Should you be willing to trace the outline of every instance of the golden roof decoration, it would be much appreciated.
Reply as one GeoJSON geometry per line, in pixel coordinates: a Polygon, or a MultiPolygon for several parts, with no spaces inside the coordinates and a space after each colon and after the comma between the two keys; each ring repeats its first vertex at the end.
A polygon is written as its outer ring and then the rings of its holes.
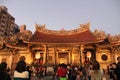
{"type": "Polygon", "coordinates": [[[20,32],[17,33],[11,36],[7,36],[5,40],[6,43],[9,44],[15,45],[19,43],[20,40],[25,41],[29,41],[30,40],[32,36],[32,32],[30,30],[26,30],[26,26],[24,25],[19,26],[21,27],[20,32]]]}
{"type": "Polygon", "coordinates": [[[23,32],[18,33],[18,39],[25,41],[29,41],[32,36],[32,32],[28,30],[25,30],[27,31],[23,33],[23,32]]]}
{"type": "Polygon", "coordinates": [[[72,30],[63,30],[65,29],[57,30],[52,30],[46,29],[46,25],[45,24],[41,25],[37,24],[35,25],[36,29],[36,31],[37,31],[49,34],[54,34],[58,35],[56,34],[62,35],[66,34],[67,35],[74,34],[86,31],[87,30],[90,28],[90,22],[89,22],[85,24],[80,24],[80,27],[76,29],[72,30]]]}
{"type": "Polygon", "coordinates": [[[104,31],[100,30],[100,31],[96,29],[93,33],[93,34],[96,38],[98,40],[102,40],[106,38],[107,36],[107,35],[104,31]]]}
{"type": "Polygon", "coordinates": [[[16,45],[18,42],[18,38],[16,34],[12,35],[14,36],[10,36],[6,37],[5,42],[7,44],[11,44],[16,45]]]}
{"type": "Polygon", "coordinates": [[[114,35],[116,36],[108,35],[108,38],[110,42],[117,42],[115,41],[120,42],[120,35],[114,35]]]}
{"type": "Polygon", "coordinates": [[[106,37],[109,41],[110,42],[120,42],[120,35],[114,35],[106,34],[104,31],[100,30],[100,31],[96,29],[93,33],[93,34],[96,38],[98,40],[104,40],[106,37]]]}

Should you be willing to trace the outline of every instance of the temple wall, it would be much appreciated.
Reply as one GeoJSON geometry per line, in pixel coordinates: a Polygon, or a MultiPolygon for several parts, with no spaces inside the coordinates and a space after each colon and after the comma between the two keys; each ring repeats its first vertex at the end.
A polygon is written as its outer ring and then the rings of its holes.
{"type": "Polygon", "coordinates": [[[78,54],[72,54],[72,63],[75,64],[79,64],[80,62],[80,55],[78,54]]]}
{"type": "MultiPolygon", "coordinates": [[[[32,60],[35,59],[35,56],[32,55],[36,53],[32,52],[28,51],[30,50],[21,50],[14,53],[14,54],[11,52],[0,52],[0,63],[3,61],[7,62],[8,66],[8,67],[12,68],[11,67],[14,69],[16,65],[19,60],[19,59],[21,56],[25,56],[26,60],[24,61],[28,64],[30,64],[34,61],[32,60]]],[[[76,51],[70,52],[72,51],[68,51],[66,59],[65,57],[64,59],[59,57],[58,59],[58,54],[63,54],[61,53],[55,52],[53,48],[51,51],[50,50],[47,56],[49,57],[47,57],[48,59],[48,63],[53,64],[55,64],[55,59],[56,61],[56,63],[59,64],[60,60],[67,63],[74,64],[79,64],[80,62],[80,53],[76,51]]],[[[117,57],[120,56],[120,50],[118,51],[114,51],[116,52],[112,53],[108,50],[103,50],[105,49],[101,50],[98,52],[96,52],[96,60],[100,62],[101,68],[102,68],[106,69],[109,64],[114,62],[117,63],[117,57]]],[[[43,52],[43,64],[45,63],[46,59],[46,54],[47,53],[43,52]]],[[[84,62],[84,54],[81,54],[82,62],[83,64],[84,62]]]]}
{"type": "Polygon", "coordinates": [[[32,55],[31,52],[30,52],[27,50],[23,51],[19,51],[19,55],[18,60],[21,56],[25,56],[26,60],[25,58],[25,62],[28,64],[31,64],[33,61],[32,55]]]}
{"type": "MultiPolygon", "coordinates": [[[[44,56],[42,57],[44,57],[43,61],[43,65],[46,61],[46,56],[47,56],[47,63],[50,64],[55,64],[64,63],[69,64],[67,63],[72,64],[79,64],[80,62],[80,55],[78,51],[73,51],[69,49],[69,51],[67,46],[67,48],[63,48],[67,51],[62,50],[64,49],[60,47],[58,48],[57,48],[56,52],[54,48],[49,48],[49,50],[47,51],[49,51],[47,55],[46,55],[46,52],[44,52],[44,56]]],[[[83,56],[83,55],[82,54],[82,56],[83,56]]],[[[83,61],[83,60],[82,59],[82,61],[83,61]]]]}
{"type": "Polygon", "coordinates": [[[117,64],[117,57],[120,56],[120,50],[114,52],[115,56],[115,61],[117,64]]]}
{"type": "Polygon", "coordinates": [[[107,67],[111,62],[111,57],[110,52],[105,50],[101,50],[100,52],[96,53],[96,60],[100,62],[100,64],[101,68],[102,68],[106,69],[107,67]]]}
{"type": "Polygon", "coordinates": [[[116,51],[112,53],[108,50],[100,50],[100,51],[96,53],[96,60],[100,62],[100,64],[101,68],[102,68],[106,69],[107,67],[108,66],[113,63],[117,63],[117,57],[120,56],[120,50],[118,51],[116,51]],[[106,56],[106,57],[105,58],[105,56],[106,56]]]}
{"type": "Polygon", "coordinates": [[[11,64],[12,66],[11,62],[12,64],[12,54],[9,52],[0,52],[0,64],[2,62],[6,62],[7,64],[7,68],[8,66],[11,70],[11,64]]]}

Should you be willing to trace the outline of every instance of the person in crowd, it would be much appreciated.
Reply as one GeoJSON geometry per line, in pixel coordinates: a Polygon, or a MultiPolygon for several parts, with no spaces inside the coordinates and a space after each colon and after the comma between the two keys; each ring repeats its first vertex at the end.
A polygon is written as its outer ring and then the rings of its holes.
{"type": "Polygon", "coordinates": [[[19,61],[21,61],[25,62],[26,59],[25,56],[21,56],[19,59],[19,61]]]}
{"type": "Polygon", "coordinates": [[[29,78],[29,73],[26,69],[26,63],[23,61],[19,61],[17,64],[16,69],[15,69],[13,77],[14,77],[14,80],[28,80],[29,78]]]}
{"type": "Polygon", "coordinates": [[[26,60],[25,56],[21,56],[19,59],[18,63],[21,62],[22,62],[26,65],[25,59],[26,60]]]}
{"type": "Polygon", "coordinates": [[[85,67],[82,65],[80,65],[78,69],[77,74],[76,80],[85,80],[85,72],[86,74],[85,67]]]}
{"type": "Polygon", "coordinates": [[[114,73],[114,69],[112,64],[110,64],[109,66],[109,70],[108,73],[109,71],[110,80],[115,80],[114,73]]]}
{"type": "Polygon", "coordinates": [[[57,71],[61,68],[61,64],[55,66],[56,70],[55,68],[55,73],[54,80],[59,80],[59,77],[57,71]]]}
{"type": "Polygon", "coordinates": [[[57,76],[59,77],[59,80],[67,80],[66,76],[67,74],[67,65],[63,63],[60,65],[60,67],[57,72],[57,76]]]}
{"type": "Polygon", "coordinates": [[[10,68],[8,66],[7,68],[7,72],[10,72],[10,68]]]}
{"type": "Polygon", "coordinates": [[[31,75],[33,71],[30,69],[30,66],[26,66],[28,67],[26,68],[29,73],[29,79],[27,80],[31,80],[31,75]]]}
{"type": "Polygon", "coordinates": [[[46,69],[46,75],[47,75],[50,76],[48,75],[53,76],[54,74],[54,67],[49,65],[46,69]]]}
{"type": "Polygon", "coordinates": [[[93,68],[93,73],[91,75],[91,80],[102,80],[103,76],[103,74],[101,70],[100,69],[100,65],[98,61],[94,61],[92,62],[93,68]]]}
{"type": "Polygon", "coordinates": [[[2,62],[0,65],[0,80],[12,80],[10,76],[7,71],[7,63],[6,62],[2,62]]]}
{"type": "Polygon", "coordinates": [[[93,66],[91,62],[89,65],[88,76],[88,80],[91,80],[91,76],[93,72],[93,66]]]}
{"type": "Polygon", "coordinates": [[[76,80],[77,74],[78,74],[78,70],[77,66],[72,66],[72,73],[71,71],[72,75],[71,73],[72,79],[72,80],[76,80]]]}
{"type": "Polygon", "coordinates": [[[39,80],[43,79],[41,80],[54,80],[54,69],[53,65],[49,64],[45,67],[42,66],[41,68],[42,78],[39,80]],[[44,72],[46,74],[45,77],[43,76],[44,72]]]}
{"type": "Polygon", "coordinates": [[[72,74],[71,76],[72,72],[72,69],[70,64],[68,64],[67,67],[67,72],[68,80],[72,80],[72,76],[71,78],[72,74]]]}
{"type": "Polygon", "coordinates": [[[116,75],[116,80],[120,80],[120,57],[117,58],[118,62],[116,65],[115,73],[116,75]]]}

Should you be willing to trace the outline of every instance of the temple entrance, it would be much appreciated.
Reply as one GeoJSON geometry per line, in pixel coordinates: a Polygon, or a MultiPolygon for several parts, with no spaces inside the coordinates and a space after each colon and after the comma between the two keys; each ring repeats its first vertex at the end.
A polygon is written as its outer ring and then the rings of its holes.
{"type": "Polygon", "coordinates": [[[58,63],[65,63],[65,64],[69,63],[69,61],[68,52],[59,52],[58,55],[58,63]]]}

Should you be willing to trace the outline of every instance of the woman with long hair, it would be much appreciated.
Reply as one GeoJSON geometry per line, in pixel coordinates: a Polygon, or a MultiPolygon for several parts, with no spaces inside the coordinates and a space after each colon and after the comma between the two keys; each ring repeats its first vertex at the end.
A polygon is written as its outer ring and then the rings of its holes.
{"type": "Polygon", "coordinates": [[[93,73],[91,75],[91,80],[102,80],[103,74],[103,73],[100,68],[100,65],[98,61],[93,61],[92,66],[93,64],[93,73]]]}

